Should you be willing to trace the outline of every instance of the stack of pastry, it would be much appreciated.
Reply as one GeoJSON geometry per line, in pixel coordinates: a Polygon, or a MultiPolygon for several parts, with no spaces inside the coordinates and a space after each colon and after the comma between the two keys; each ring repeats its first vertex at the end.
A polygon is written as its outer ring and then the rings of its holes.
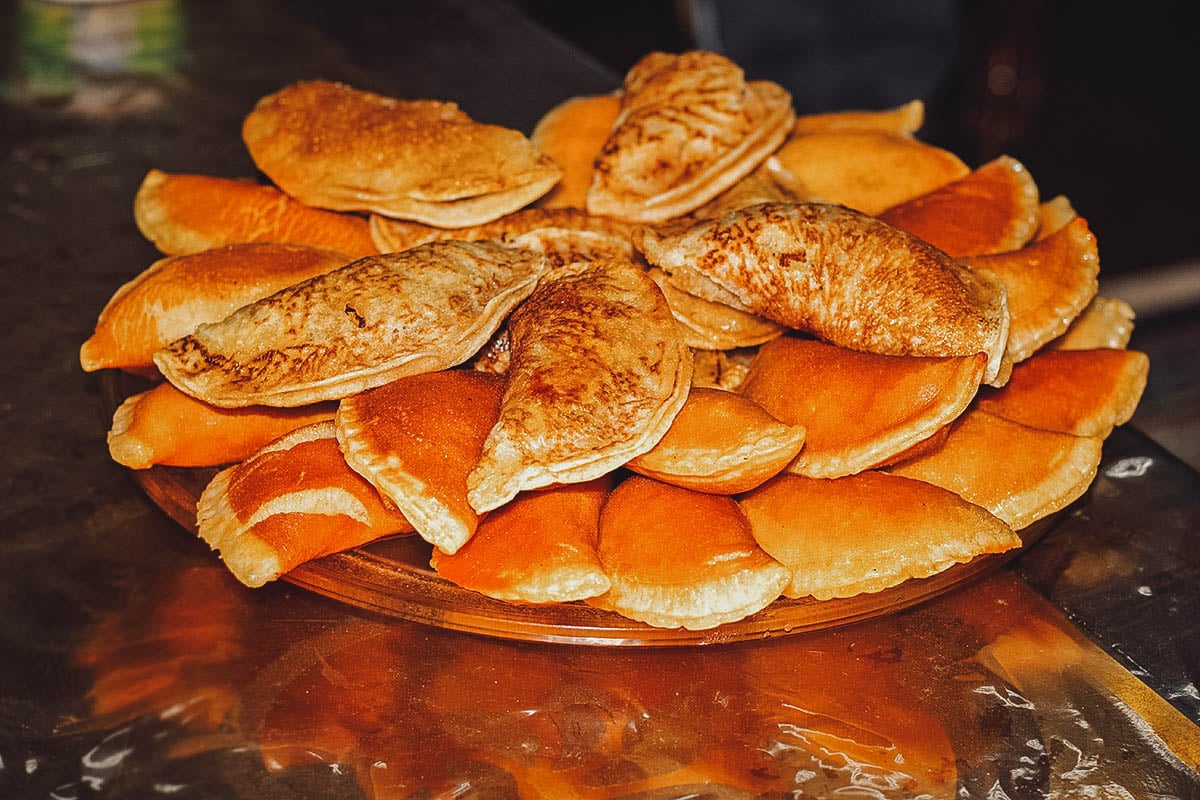
{"type": "Polygon", "coordinates": [[[136,470],[158,465],[222,467],[198,501],[197,529],[244,584],[260,586],[311,558],[412,531],[430,544],[433,569],[460,586],[516,603],[586,602],[656,626],[706,629],[751,615],[782,596],[826,599],[875,592],[1022,544],[1018,531],[1080,498],[1096,473],[1103,437],[1130,417],[1146,382],[1147,358],[1127,349],[1133,314],[1120,300],[1098,298],[1096,239],[1063,196],[1043,203],[1029,171],[1008,156],[974,168],[917,138],[923,106],[798,116],[781,86],[747,79],[728,58],[700,51],[645,56],[613,95],[571,98],[547,112],[530,136],[475,121],[450,102],[394,99],[322,81],[295,84],[263,99],[244,119],[244,143],[269,184],[152,171],[134,201],[137,224],[167,256],[114,294],[80,356],[85,369],[120,368],[166,379],[118,408],[109,440],[112,457],[136,470]]]}

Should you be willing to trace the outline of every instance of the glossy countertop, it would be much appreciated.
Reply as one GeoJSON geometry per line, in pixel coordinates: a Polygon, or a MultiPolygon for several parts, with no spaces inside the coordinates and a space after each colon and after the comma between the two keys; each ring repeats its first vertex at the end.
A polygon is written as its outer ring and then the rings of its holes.
{"type": "MultiPolygon", "coordinates": [[[[230,176],[254,175],[239,138],[241,118],[259,97],[297,79],[322,77],[397,96],[453,99],[477,119],[528,130],[546,109],[568,96],[612,90],[620,79],[506,4],[465,0],[384,4],[148,0],[90,6],[21,1],[4,16],[4,96],[0,111],[0,237],[6,287],[0,299],[6,337],[0,375],[0,797],[76,798],[525,797],[1200,797],[1200,549],[1193,540],[1200,529],[1200,317],[1191,306],[1144,314],[1130,346],[1151,354],[1151,380],[1137,417],[1108,440],[1096,484],[1025,553],[983,578],[914,608],[841,627],[754,642],[697,647],[603,648],[520,642],[459,633],[370,613],[282,582],[256,591],[238,585],[203,544],[151,503],[128,473],[108,458],[101,381],[79,369],[78,350],[111,292],[159,256],[133,224],[132,196],[149,168],[230,176]]],[[[1120,279],[1138,289],[1133,269],[1120,279]]]]}

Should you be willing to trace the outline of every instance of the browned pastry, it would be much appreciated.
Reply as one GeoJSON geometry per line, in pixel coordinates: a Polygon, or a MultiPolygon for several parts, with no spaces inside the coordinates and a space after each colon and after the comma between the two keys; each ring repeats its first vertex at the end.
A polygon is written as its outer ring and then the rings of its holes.
{"type": "Polygon", "coordinates": [[[804,449],[788,468],[791,472],[816,478],[836,478],[880,465],[933,435],[956,419],[967,407],[978,390],[984,366],[982,354],[942,358],[890,356],[854,351],[807,339],[783,337],[762,346],[739,390],[783,423],[802,426],[808,431],[804,449]]]}
{"type": "Polygon", "coordinates": [[[791,570],[791,581],[783,592],[790,597],[812,596],[821,600],[883,590],[909,579],[927,577],[983,554],[1003,552],[1021,546],[1021,541],[1007,525],[987,511],[946,490],[923,482],[877,472],[865,472],[831,480],[812,479],[791,474],[780,475],[740,499],[740,505],[750,523],[754,538],[764,550],[791,570]]]}
{"type": "Polygon", "coordinates": [[[753,540],[749,524],[733,498],[691,491],[640,476],[630,477],[614,489],[601,511],[598,553],[611,582],[610,592],[588,602],[655,626],[705,629],[752,614],[776,599],[789,581],[790,571],[766,554],[753,540]]]}
{"type": "Polygon", "coordinates": [[[253,242],[272,242],[304,245],[344,252],[352,259],[379,252],[370,238],[366,220],[359,216],[310,207],[294,200],[273,186],[260,185],[251,181],[189,174],[170,174],[152,168],[146,175],[135,197],[134,218],[142,234],[164,253],[178,255],[193,253],[230,244],[253,242]]]}
{"type": "Polygon", "coordinates": [[[523,208],[491,222],[465,228],[445,229],[372,215],[369,222],[372,238],[381,252],[398,252],[432,241],[493,241],[510,247],[523,248],[544,254],[556,266],[576,261],[609,258],[632,259],[632,225],[617,220],[589,215],[576,208],[523,208]]]}
{"type": "Polygon", "coordinates": [[[150,390],[129,397],[117,408],[107,439],[110,453],[114,461],[132,469],[145,469],[157,464],[187,467],[212,466],[234,463],[250,456],[274,440],[299,427],[333,418],[336,408],[332,402],[290,409],[259,407],[223,409],[208,405],[183,393],[168,383],[162,383],[150,390]]]}
{"type": "Polygon", "coordinates": [[[915,99],[898,106],[882,110],[862,109],[809,113],[798,116],[793,131],[793,135],[801,135],[822,131],[847,130],[878,130],[911,138],[924,124],[925,110],[923,101],[915,99]]]}
{"type": "Polygon", "coordinates": [[[571,207],[581,209],[586,208],[586,195],[592,180],[594,162],[605,142],[620,111],[621,103],[620,93],[571,97],[552,108],[537,122],[531,134],[531,141],[544,153],[553,159],[563,170],[562,180],[537,202],[539,206],[549,208],[571,207]]]}
{"type": "Polygon", "coordinates": [[[662,270],[653,267],[648,273],[662,291],[681,330],[685,343],[692,348],[710,350],[721,350],[755,346],[776,338],[784,332],[784,327],[760,316],[690,294],[676,287],[662,270]]]}
{"type": "Polygon", "coordinates": [[[545,275],[536,291],[511,315],[508,324],[512,353],[500,418],[485,444],[483,456],[468,478],[470,503],[480,513],[501,506],[522,490],[561,483],[586,481],[604,474],[651,448],[665,433],[687,397],[692,371],[691,353],[681,340],[663,295],[643,270],[627,261],[598,261],[558,267],[545,275]]]}
{"type": "Polygon", "coordinates": [[[128,283],[120,287],[101,312],[92,336],[80,348],[80,361],[84,371],[112,368],[143,370],[154,367],[153,354],[158,349],[195,331],[200,324],[221,320],[241,306],[267,296],[279,290],[347,264],[351,259],[343,253],[303,246],[263,243],[230,245],[192,254],[160,259],[128,283]]]}
{"type": "Polygon", "coordinates": [[[228,407],[250,405],[295,406],[341,397],[409,375],[447,368],[471,358],[493,334],[510,310],[530,293],[549,263],[540,255],[491,243],[437,242],[401,253],[370,256],[241,308],[219,322],[205,325],[155,354],[155,362],[166,378],[184,391],[211,404],[228,407]]]}
{"type": "Polygon", "coordinates": [[[408,376],[341,400],[336,417],[337,436],[347,462],[401,509],[421,537],[446,553],[456,552],[474,533],[480,517],[467,501],[467,475],[479,459],[485,439],[497,420],[504,382],[500,377],[465,368],[408,376]]]}
{"type": "Polygon", "coordinates": [[[586,198],[588,212],[643,222],[659,222],[690,212],[738,182],[756,168],[785,140],[795,119],[789,94],[779,85],[764,81],[746,82],[740,68],[720,54],[692,50],[679,56],[655,51],[639,60],[626,75],[620,113],[595,163],[595,173],[586,198]]]}
{"type": "Polygon", "coordinates": [[[649,262],[669,273],[695,271],[732,294],[741,305],[781,324],[813,333],[824,340],[847,348],[883,354],[946,357],[986,353],[985,383],[999,376],[1008,332],[1009,319],[1003,284],[989,273],[972,271],[921,240],[869,216],[842,207],[817,204],[761,204],[698,224],[681,234],[664,236],[650,228],[641,229],[634,241],[649,262]]]}
{"type": "Polygon", "coordinates": [[[413,530],[402,515],[384,501],[369,483],[347,466],[338,447],[332,420],[298,428],[237,465],[218,473],[202,493],[197,508],[198,535],[218,552],[231,572],[247,586],[257,587],[311,559],[352,548],[383,537],[413,530]]]}
{"type": "Polygon", "coordinates": [[[509,503],[485,516],[470,541],[453,555],[436,548],[431,562],[438,574],[458,585],[498,599],[531,603],[568,602],[596,596],[608,591],[611,583],[601,566],[597,552],[600,510],[614,482],[610,475],[586,482],[564,485],[520,494],[509,503]]]}
{"type": "Polygon", "coordinates": [[[398,100],[326,80],[296,83],[262,99],[243,121],[243,139],[257,166],[287,194],[310,205],[341,211],[366,211],[449,228],[483,223],[522,207],[546,193],[559,180],[561,169],[518,131],[476,122],[452,103],[429,100],[398,100]]]}
{"type": "Polygon", "coordinates": [[[1030,173],[1019,161],[1008,156],[1001,156],[979,167],[960,179],[878,213],[880,219],[917,236],[954,257],[992,254],[1020,248],[1036,234],[1041,220],[1038,189],[1030,173]]]}

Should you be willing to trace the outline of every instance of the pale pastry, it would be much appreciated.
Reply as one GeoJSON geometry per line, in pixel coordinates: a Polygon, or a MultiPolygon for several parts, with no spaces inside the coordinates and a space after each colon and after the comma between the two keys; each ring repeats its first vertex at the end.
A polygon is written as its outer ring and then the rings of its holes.
{"type": "Polygon", "coordinates": [[[543,277],[537,290],[511,315],[508,324],[512,353],[500,418],[485,444],[482,458],[468,478],[470,504],[480,513],[502,505],[522,490],[588,480],[604,474],[654,446],[665,433],[687,397],[692,371],[691,353],[682,342],[662,292],[639,267],[624,261],[598,261],[558,267],[543,277]]]}
{"type": "Polygon", "coordinates": [[[347,264],[352,258],[339,252],[296,245],[260,243],[229,245],[192,254],[162,258],[117,290],[100,314],[93,333],[80,349],[80,362],[85,371],[114,368],[141,370],[154,367],[153,352],[173,341],[194,332],[200,324],[218,321],[242,306],[290,286],[347,264]]]}
{"type": "Polygon", "coordinates": [[[626,74],[620,112],[595,162],[595,170],[585,205],[590,213],[644,222],[660,222],[691,211],[720,194],[757,168],[785,139],[795,119],[789,93],[778,85],[767,81],[746,82],[740,68],[725,57],[705,51],[692,51],[679,55],[656,52],[643,57],[626,74]]]}
{"type": "Polygon", "coordinates": [[[1047,344],[1048,348],[1067,350],[1104,348],[1123,349],[1129,344],[1134,328],[1135,313],[1131,305],[1122,299],[1095,296],[1085,309],[1072,321],[1065,333],[1047,344]]]}
{"type": "Polygon", "coordinates": [[[257,166],[283,191],[306,204],[333,210],[371,212],[446,227],[459,227],[486,222],[527,205],[547,192],[558,181],[562,170],[518,131],[474,121],[453,103],[430,100],[398,100],[329,81],[309,81],[291,85],[261,99],[242,123],[243,139],[257,166]]]}
{"type": "Polygon", "coordinates": [[[287,243],[336,250],[355,259],[378,252],[370,236],[366,220],[359,216],[310,207],[291,198],[275,187],[244,180],[192,174],[170,174],[153,168],[146,175],[134,199],[134,219],[141,233],[163,253],[174,255],[193,253],[230,244],[253,242],[287,243]]]}
{"type": "Polygon", "coordinates": [[[694,349],[723,350],[760,345],[781,335],[786,329],[782,326],[760,316],[690,294],[676,287],[662,270],[651,268],[648,273],[662,291],[669,304],[672,314],[680,325],[684,342],[694,349]]]}
{"type": "Polygon", "coordinates": [[[367,257],[241,308],[219,322],[207,324],[155,354],[155,362],[166,378],[186,392],[217,406],[273,405],[294,406],[343,397],[409,375],[447,368],[469,359],[494,333],[510,310],[531,293],[548,264],[544,256],[491,243],[444,242],[431,244],[400,253],[367,257]]]}
{"type": "Polygon", "coordinates": [[[392,534],[411,532],[412,528],[395,508],[385,503],[369,483],[347,466],[337,445],[332,420],[299,428],[267,446],[248,459],[217,474],[202,493],[197,506],[198,535],[216,551],[233,574],[248,587],[259,587],[309,560],[349,549],[392,534]]]}
{"type": "Polygon", "coordinates": [[[987,272],[970,270],[923,241],[867,215],[843,207],[818,204],[763,204],[699,223],[682,234],[664,236],[649,227],[641,229],[635,241],[647,261],[669,273],[693,270],[732,294],[744,307],[788,327],[805,330],[842,347],[883,354],[946,357],[986,353],[985,383],[999,376],[1007,340],[1009,319],[1003,283],[987,272]]]}

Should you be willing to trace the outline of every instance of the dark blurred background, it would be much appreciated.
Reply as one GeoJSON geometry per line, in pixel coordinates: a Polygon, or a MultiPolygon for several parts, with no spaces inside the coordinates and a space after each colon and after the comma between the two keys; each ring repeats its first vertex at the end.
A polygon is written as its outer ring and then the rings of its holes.
{"type": "Polygon", "coordinates": [[[1005,152],[1026,163],[1045,197],[1065,193],[1098,233],[1105,274],[1193,263],[1200,255],[1194,229],[1200,216],[1200,150],[1193,121],[1200,66],[1200,3],[1147,0],[1138,3],[1031,0],[670,0],[592,3],[516,0],[528,14],[619,75],[649,49],[675,52],[692,46],[720,50],[741,64],[749,77],[776,80],[792,91],[798,112],[852,108],[885,108],[919,97],[925,101],[927,117],[920,138],[954,151],[973,167],[1005,152]]]}

